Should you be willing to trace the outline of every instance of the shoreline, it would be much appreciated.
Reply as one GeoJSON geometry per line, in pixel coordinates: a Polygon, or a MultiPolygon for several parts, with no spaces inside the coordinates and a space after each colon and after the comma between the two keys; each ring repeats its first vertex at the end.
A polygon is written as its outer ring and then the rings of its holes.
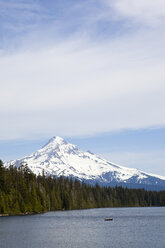
{"type": "Polygon", "coordinates": [[[9,216],[9,214],[0,214],[0,217],[4,217],[9,216]]]}
{"type": "Polygon", "coordinates": [[[0,217],[4,217],[13,216],[25,216],[32,215],[43,214],[47,212],[30,213],[26,212],[27,213],[20,213],[6,214],[0,214],[0,217]]]}
{"type": "Polygon", "coordinates": [[[104,208],[111,208],[109,209],[118,208],[162,208],[164,207],[165,209],[165,206],[133,206],[133,207],[128,206],[126,207],[108,207],[92,208],[76,209],[67,209],[63,210],[65,209],[50,211],[38,212],[37,213],[33,212],[29,213],[31,212],[21,213],[5,214],[0,214],[0,217],[18,216],[24,216],[35,215],[42,214],[50,212],[63,211],[68,211],[83,210],[97,209],[104,208]]]}

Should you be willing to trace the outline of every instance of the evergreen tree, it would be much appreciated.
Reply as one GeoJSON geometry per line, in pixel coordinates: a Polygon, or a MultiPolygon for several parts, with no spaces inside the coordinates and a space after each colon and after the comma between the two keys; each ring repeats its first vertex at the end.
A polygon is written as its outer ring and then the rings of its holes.
{"type": "Polygon", "coordinates": [[[36,177],[29,169],[26,164],[22,164],[20,168],[11,167],[7,169],[4,166],[2,161],[0,159],[0,214],[10,214],[33,213],[66,209],[68,210],[73,209],[95,208],[100,207],[117,207],[150,206],[165,206],[165,191],[156,192],[154,191],[146,191],[143,189],[131,189],[119,187],[112,188],[110,187],[100,187],[97,183],[95,186],[91,186],[71,178],[63,178],[65,177],[55,178],[47,177],[44,175],[36,177]]]}

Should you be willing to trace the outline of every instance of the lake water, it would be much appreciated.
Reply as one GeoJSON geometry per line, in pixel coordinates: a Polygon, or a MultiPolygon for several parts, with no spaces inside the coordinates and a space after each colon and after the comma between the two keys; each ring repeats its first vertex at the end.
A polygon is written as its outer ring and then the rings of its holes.
{"type": "Polygon", "coordinates": [[[131,248],[129,247],[138,248],[165,248],[165,207],[159,208],[115,208],[97,209],[83,210],[67,211],[51,212],[40,215],[26,216],[4,217],[0,217],[0,248],[89,248],[131,248]],[[113,221],[103,221],[107,217],[113,217],[113,221]]]}

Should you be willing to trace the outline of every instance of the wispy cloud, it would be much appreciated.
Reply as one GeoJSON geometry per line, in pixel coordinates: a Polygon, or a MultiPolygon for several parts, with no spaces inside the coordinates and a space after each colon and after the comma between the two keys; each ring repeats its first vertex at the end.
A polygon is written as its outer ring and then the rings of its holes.
{"type": "Polygon", "coordinates": [[[15,47],[20,45],[23,38],[25,36],[29,33],[40,28],[41,23],[51,18],[44,8],[40,5],[38,1],[30,1],[20,0],[10,1],[12,0],[7,1],[1,0],[0,3],[0,48],[3,49],[7,49],[11,50],[13,45],[15,46],[15,47]]]}
{"type": "MultiPolygon", "coordinates": [[[[164,31],[160,24],[155,28],[128,30],[119,21],[114,19],[115,13],[121,14],[120,8],[114,1],[110,2],[113,6],[111,15],[106,7],[98,1],[94,9],[86,3],[89,1],[79,1],[74,5],[62,5],[50,8],[47,4],[45,8],[37,2],[25,4],[25,1],[9,2],[5,6],[4,0],[0,2],[6,14],[9,9],[9,21],[4,20],[4,25],[12,25],[12,21],[19,8],[25,21],[22,28],[25,29],[27,24],[34,26],[18,36],[23,42],[11,53],[9,48],[15,39],[15,34],[8,39],[8,47],[3,48],[3,52],[0,58],[0,77],[1,85],[0,114],[2,119],[1,126],[1,138],[10,138],[27,137],[40,135],[45,136],[56,134],[64,136],[71,135],[85,135],[129,128],[140,128],[165,125],[165,119],[162,108],[165,103],[164,97],[165,89],[164,83],[165,79],[164,72],[165,63],[164,44],[165,38],[164,31]],[[48,13],[48,18],[41,24],[35,20],[41,17],[48,13]],[[26,23],[27,18],[32,20],[26,23]],[[33,20],[33,11],[35,16],[33,20]],[[117,28],[119,32],[115,33],[117,28]]],[[[13,24],[13,28],[17,28],[17,24],[21,25],[20,17],[13,24]]],[[[128,9],[128,2],[124,1],[128,9]]],[[[120,1],[115,1],[120,5],[120,1]]]]}
{"type": "Polygon", "coordinates": [[[30,21],[30,22],[34,21],[35,18],[42,18],[41,14],[44,12],[40,5],[36,2],[31,0],[27,2],[28,1],[21,0],[11,1],[7,1],[1,0],[0,3],[0,16],[3,21],[4,22],[0,24],[3,24],[7,22],[14,25],[15,23],[15,26],[17,22],[22,21],[25,25],[25,22],[30,21]]]}

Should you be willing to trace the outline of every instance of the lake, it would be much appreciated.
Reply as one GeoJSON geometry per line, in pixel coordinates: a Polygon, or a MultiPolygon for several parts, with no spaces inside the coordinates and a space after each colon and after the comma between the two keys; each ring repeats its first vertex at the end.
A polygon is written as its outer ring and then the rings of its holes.
{"type": "Polygon", "coordinates": [[[98,209],[82,210],[64,211],[50,212],[43,214],[27,216],[0,217],[0,248],[89,248],[131,248],[129,247],[138,248],[165,248],[165,207],[156,208],[114,208],[98,209]],[[104,221],[108,217],[112,217],[114,221],[104,221]]]}

